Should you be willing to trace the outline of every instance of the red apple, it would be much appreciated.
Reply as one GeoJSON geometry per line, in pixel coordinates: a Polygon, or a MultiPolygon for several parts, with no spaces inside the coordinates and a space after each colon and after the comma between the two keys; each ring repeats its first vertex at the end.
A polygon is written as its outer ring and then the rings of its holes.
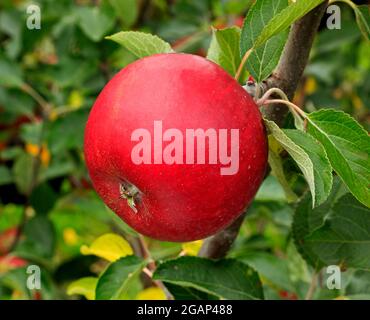
{"type": "Polygon", "coordinates": [[[86,127],[84,151],[87,165],[94,187],[105,203],[136,231],[153,238],[169,241],[190,241],[207,237],[228,226],[239,216],[252,200],[260,185],[265,173],[267,158],[267,142],[261,115],[254,101],[238,83],[219,66],[201,57],[187,54],[161,54],[138,60],[120,71],[103,89],[92,108],[86,127]],[[209,139],[194,135],[203,132],[209,139]]]}

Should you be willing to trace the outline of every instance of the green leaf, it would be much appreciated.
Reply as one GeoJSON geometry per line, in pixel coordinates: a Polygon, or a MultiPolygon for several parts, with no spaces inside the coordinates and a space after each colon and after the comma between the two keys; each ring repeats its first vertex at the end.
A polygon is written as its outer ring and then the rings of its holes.
{"type": "Polygon", "coordinates": [[[322,267],[321,263],[314,253],[310,249],[310,247],[306,245],[305,238],[324,225],[324,221],[331,212],[333,206],[339,198],[345,195],[348,191],[338,177],[335,177],[332,190],[326,202],[319,206],[313,209],[311,202],[312,201],[310,193],[306,193],[298,204],[295,211],[292,229],[293,236],[296,247],[305,260],[314,267],[318,269],[322,267]]]}
{"type": "MultiPolygon", "coordinates": [[[[242,58],[245,55],[247,51],[253,47],[254,43],[264,28],[271,19],[281,11],[288,6],[288,0],[257,0],[248,12],[248,13],[243,25],[240,44],[240,53],[242,58]]],[[[247,68],[256,81],[260,82],[267,78],[272,72],[278,63],[288,35],[287,30],[271,38],[258,48],[252,52],[247,61],[247,68]]]]}
{"type": "Polygon", "coordinates": [[[85,255],[94,255],[105,259],[112,262],[129,255],[133,255],[133,251],[130,245],[125,239],[120,236],[115,234],[110,233],[101,236],[95,240],[89,247],[85,245],[81,247],[81,253],[85,255]]]}
{"type": "Polygon", "coordinates": [[[279,258],[272,254],[264,252],[250,252],[238,256],[238,260],[240,260],[246,263],[255,269],[260,275],[262,277],[266,279],[270,282],[282,289],[290,291],[295,290],[290,280],[289,275],[287,261],[279,258]]]}
{"type": "Polygon", "coordinates": [[[176,301],[177,300],[219,300],[218,297],[209,294],[205,292],[200,291],[190,287],[184,287],[172,284],[173,283],[166,283],[166,286],[176,301]]]}
{"type": "Polygon", "coordinates": [[[368,23],[369,19],[369,15],[370,15],[368,6],[360,6],[356,7],[355,5],[355,10],[354,10],[356,18],[356,21],[361,32],[364,37],[367,41],[369,41],[370,33],[370,28],[368,23]],[[367,18],[367,19],[365,18],[366,16],[367,18]]]}
{"type": "Polygon", "coordinates": [[[85,277],[75,281],[70,284],[69,285],[67,289],[67,294],[70,295],[83,295],[86,299],[91,300],[95,300],[95,291],[98,280],[98,278],[94,277],[85,277]]]}
{"type": "Polygon", "coordinates": [[[137,0],[109,0],[110,3],[115,10],[116,14],[120,19],[125,27],[128,28],[132,26],[136,21],[138,16],[138,7],[137,0]]]}
{"type": "Polygon", "coordinates": [[[8,160],[12,160],[16,158],[21,154],[23,153],[22,148],[17,146],[18,147],[9,147],[5,149],[0,152],[0,157],[1,159],[6,161],[8,160]]]}
{"type": "Polygon", "coordinates": [[[370,291],[370,272],[368,271],[358,270],[354,270],[351,276],[350,275],[350,280],[346,287],[345,288],[345,293],[348,298],[349,294],[351,296],[367,294],[369,295],[370,291]]]}
{"type": "Polygon", "coordinates": [[[16,205],[12,204],[8,204],[0,207],[0,234],[8,229],[10,229],[16,227],[21,222],[23,214],[24,208],[21,206],[16,205]]]}
{"type": "Polygon", "coordinates": [[[309,135],[299,130],[285,129],[284,132],[292,141],[303,149],[307,154],[310,158],[313,164],[314,182],[315,186],[314,187],[315,190],[314,195],[315,199],[314,204],[319,205],[325,201],[329,195],[331,190],[333,181],[332,174],[332,168],[329,161],[324,148],[319,142],[314,139],[309,135]]]}
{"type": "Polygon", "coordinates": [[[369,24],[370,18],[370,14],[369,7],[365,5],[358,6],[350,0],[338,0],[336,1],[345,3],[350,6],[353,10],[355,14],[356,20],[357,25],[365,39],[369,42],[370,29],[369,24]]]}
{"type": "Polygon", "coordinates": [[[15,182],[18,189],[21,193],[25,193],[29,190],[31,183],[33,177],[30,168],[34,167],[33,166],[34,161],[32,156],[23,152],[16,160],[14,165],[12,169],[15,182]]]}
{"type": "Polygon", "coordinates": [[[296,21],[305,15],[324,1],[325,0],[298,0],[291,4],[276,15],[266,24],[261,32],[257,38],[254,42],[253,47],[257,48],[263,44],[269,39],[275,35],[283,31],[296,21]]]}
{"type": "Polygon", "coordinates": [[[8,57],[12,59],[16,59],[20,52],[22,48],[22,23],[23,25],[22,12],[19,10],[3,10],[0,14],[0,30],[10,38],[2,43],[2,47],[4,48],[4,51],[8,57]]]}
{"type": "Polygon", "coordinates": [[[272,121],[265,120],[266,125],[274,137],[290,155],[300,168],[310,188],[311,194],[313,195],[312,202],[313,207],[324,202],[328,196],[330,192],[332,184],[332,170],[324,149],[318,142],[309,135],[299,130],[291,129],[282,130],[272,121]]]}
{"type": "Polygon", "coordinates": [[[323,109],[308,115],[309,119],[307,129],[307,131],[315,137],[324,147],[331,164],[336,173],[340,176],[351,192],[360,202],[370,207],[370,161],[369,157],[370,151],[370,138],[367,132],[351,117],[343,112],[330,109],[323,109]]]}
{"type": "Polygon", "coordinates": [[[302,282],[310,283],[311,277],[309,270],[308,265],[298,251],[296,246],[293,240],[290,240],[286,250],[286,257],[289,277],[293,283],[302,282]]]}
{"type": "Polygon", "coordinates": [[[285,174],[282,160],[280,156],[280,152],[282,151],[282,148],[275,138],[271,135],[268,137],[269,145],[268,162],[271,168],[272,175],[276,177],[284,191],[286,198],[288,202],[296,202],[298,198],[296,194],[295,194],[286,178],[285,174]]]}
{"type": "Polygon", "coordinates": [[[1,59],[1,55],[0,57],[0,84],[1,86],[12,87],[21,87],[23,83],[23,75],[19,65],[14,64],[8,61],[1,59]]]}
{"type": "Polygon", "coordinates": [[[255,197],[256,202],[257,201],[264,202],[269,202],[273,201],[280,202],[284,202],[288,199],[286,199],[286,195],[283,188],[277,179],[274,175],[269,175],[263,182],[258,191],[255,197]]]}
{"type": "Polygon", "coordinates": [[[27,123],[23,125],[22,125],[21,129],[20,136],[25,143],[34,144],[37,149],[40,142],[40,138],[42,135],[42,123],[27,123]]]}
{"type": "Polygon", "coordinates": [[[347,194],[338,200],[333,207],[330,215],[322,226],[303,239],[306,248],[310,248],[308,252],[312,257],[316,264],[329,265],[339,265],[346,269],[350,267],[370,270],[370,210],[355,199],[351,194],[347,194]]]}
{"type": "Polygon", "coordinates": [[[239,65],[241,61],[239,54],[240,28],[235,27],[219,30],[214,28],[211,42],[207,57],[210,60],[216,63],[226,70],[230,75],[234,76],[237,71],[239,65]]]}
{"type": "Polygon", "coordinates": [[[17,246],[16,251],[17,254],[25,258],[30,257],[35,257],[50,258],[53,254],[55,247],[55,242],[56,242],[54,226],[48,218],[44,216],[37,216],[37,215],[25,223],[24,232],[25,239],[17,246]]]}
{"type": "Polygon", "coordinates": [[[54,206],[58,197],[54,190],[50,187],[48,183],[43,183],[38,186],[33,190],[31,195],[30,198],[30,203],[38,215],[39,214],[47,214],[54,206]]]}
{"type": "Polygon", "coordinates": [[[232,259],[228,259],[215,261],[197,257],[181,257],[177,259],[167,261],[159,265],[153,276],[153,279],[160,280],[184,287],[188,287],[196,289],[218,297],[222,299],[243,299],[248,300],[263,299],[263,293],[262,286],[257,273],[253,269],[241,262],[232,259]]]}
{"type": "Polygon", "coordinates": [[[100,41],[104,36],[113,26],[115,21],[112,17],[109,11],[105,10],[104,8],[96,7],[79,7],[77,9],[78,23],[81,29],[85,34],[88,37],[93,41],[96,42],[100,41]]]}
{"type": "MultiPolygon", "coordinates": [[[[29,289],[27,285],[29,280],[30,276],[27,272],[27,267],[22,267],[11,270],[6,273],[1,275],[0,283],[2,288],[5,287],[10,288],[12,292],[17,291],[17,299],[26,300],[31,300],[35,299],[35,290],[29,289]]],[[[40,281],[42,285],[40,290],[37,290],[41,296],[43,300],[61,300],[62,298],[57,292],[56,288],[51,278],[51,276],[48,270],[40,266],[40,274],[41,278],[40,281]]]]}
{"type": "Polygon", "coordinates": [[[96,291],[96,300],[110,300],[123,299],[125,296],[135,276],[139,274],[145,265],[144,261],[135,256],[127,256],[109,265],[109,266],[100,277],[97,284],[96,291]]]}
{"type": "Polygon", "coordinates": [[[140,58],[156,54],[167,53],[173,53],[174,51],[168,43],[156,36],[151,34],[141,32],[127,31],[123,31],[107,37],[105,38],[112,40],[116,42],[124,47],[136,56],[140,58]]]}

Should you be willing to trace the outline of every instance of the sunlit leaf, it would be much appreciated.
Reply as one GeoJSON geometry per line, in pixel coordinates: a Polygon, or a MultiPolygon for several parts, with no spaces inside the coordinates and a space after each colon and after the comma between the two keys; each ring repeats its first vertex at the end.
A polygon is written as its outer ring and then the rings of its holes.
{"type": "Polygon", "coordinates": [[[81,247],[81,253],[85,255],[94,255],[102,258],[112,262],[129,255],[133,255],[133,251],[129,243],[124,239],[122,237],[115,234],[106,234],[93,241],[93,243],[89,246],[85,245],[81,247]]]}
{"type": "Polygon", "coordinates": [[[156,54],[165,53],[170,53],[174,52],[170,45],[166,42],[157,36],[151,34],[140,32],[129,31],[125,32],[124,31],[105,37],[116,42],[124,47],[136,56],[140,58],[156,54]]]}
{"type": "Polygon", "coordinates": [[[95,291],[98,280],[98,278],[94,277],[86,277],[77,280],[73,282],[68,286],[67,290],[67,294],[70,295],[83,295],[86,299],[91,300],[95,300],[95,291]]]}
{"type": "Polygon", "coordinates": [[[146,289],[145,289],[138,293],[137,297],[135,298],[138,300],[166,300],[166,296],[162,289],[161,289],[157,287],[151,287],[146,289]]]}
{"type": "Polygon", "coordinates": [[[213,61],[225,69],[230,75],[234,76],[237,71],[239,65],[241,60],[240,58],[239,51],[240,29],[235,27],[218,30],[213,28],[213,33],[210,47],[208,53],[207,58],[212,61],[213,61]]]}

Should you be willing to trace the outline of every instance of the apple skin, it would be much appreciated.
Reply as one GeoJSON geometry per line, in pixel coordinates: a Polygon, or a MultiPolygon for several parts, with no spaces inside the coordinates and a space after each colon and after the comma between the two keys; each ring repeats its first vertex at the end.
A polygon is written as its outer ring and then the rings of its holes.
{"type": "MultiPolygon", "coordinates": [[[[106,204],[129,225],[137,231],[149,237],[164,241],[184,242],[205,238],[212,235],[231,224],[236,218],[240,216],[253,199],[265,175],[268,152],[266,133],[260,113],[254,101],[238,83],[220,67],[207,59],[193,55],[172,53],[155,55],[138,60],[123,69],[112,78],[99,95],[90,113],[85,132],[84,150],[87,166],[94,188],[106,204]],[[220,175],[221,164],[147,164],[135,165],[131,159],[131,150],[138,142],[131,141],[131,133],[138,128],[145,128],[153,135],[153,123],[157,120],[163,120],[163,130],[174,128],[181,130],[185,136],[185,129],[229,129],[239,129],[239,171],[233,175],[220,175]],[[133,184],[141,191],[136,203],[137,214],[121,196],[119,185],[123,182],[133,184]]],[[[208,154],[208,144],[206,144],[206,154],[208,154]]],[[[230,142],[227,149],[230,155],[230,142]]]]}

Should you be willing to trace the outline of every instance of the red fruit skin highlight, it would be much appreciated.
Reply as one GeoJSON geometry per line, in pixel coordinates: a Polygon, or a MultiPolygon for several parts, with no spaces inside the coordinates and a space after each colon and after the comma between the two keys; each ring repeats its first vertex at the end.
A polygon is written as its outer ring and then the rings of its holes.
{"type": "MultiPolygon", "coordinates": [[[[260,113],[254,101],[238,83],[219,66],[201,57],[185,54],[161,54],[138,60],[120,71],[104,88],[98,97],[90,113],[85,132],[84,150],[87,167],[95,189],[104,202],[132,228],[145,235],[159,240],[183,242],[206,238],[214,234],[232,223],[252,201],[265,175],[268,150],[265,131],[260,113]],[[131,141],[131,133],[138,128],[146,128],[154,137],[153,122],[162,120],[164,130],[174,128],[178,129],[185,135],[185,129],[229,129],[239,129],[239,171],[233,175],[220,175],[220,169],[225,166],[221,164],[134,164],[131,158],[131,151],[138,142],[131,141]],[[136,200],[137,214],[121,196],[119,187],[122,182],[134,184],[141,192],[136,200]]],[[[227,153],[230,155],[230,133],[227,153]]],[[[206,144],[206,155],[208,155],[208,144],[206,144]]]]}

